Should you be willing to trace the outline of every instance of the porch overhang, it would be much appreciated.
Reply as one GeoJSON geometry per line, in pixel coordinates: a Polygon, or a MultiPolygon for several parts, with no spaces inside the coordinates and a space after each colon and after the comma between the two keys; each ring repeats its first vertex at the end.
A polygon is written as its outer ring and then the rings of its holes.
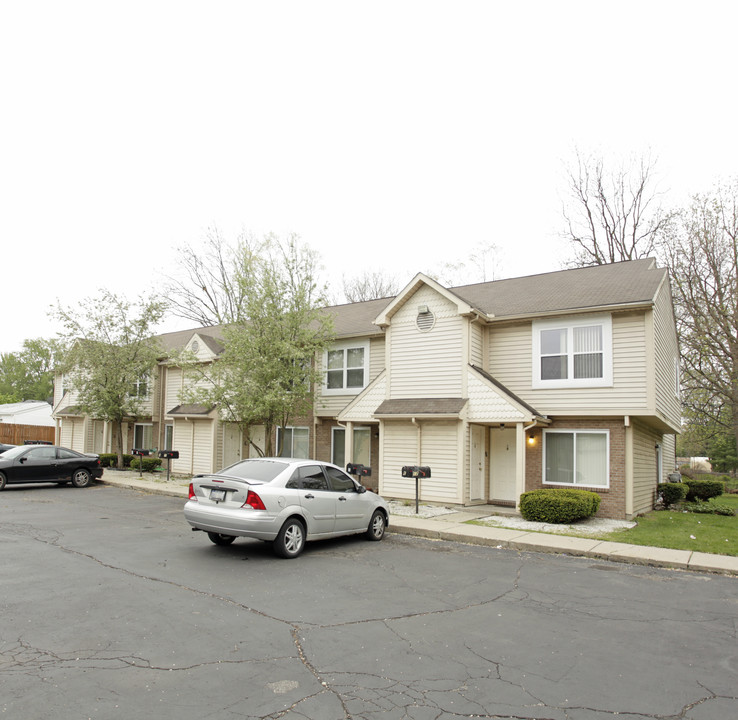
{"type": "Polygon", "coordinates": [[[464,410],[468,402],[468,398],[407,398],[405,399],[390,399],[383,401],[375,411],[373,416],[379,419],[407,419],[411,418],[424,419],[461,419],[464,410]]]}

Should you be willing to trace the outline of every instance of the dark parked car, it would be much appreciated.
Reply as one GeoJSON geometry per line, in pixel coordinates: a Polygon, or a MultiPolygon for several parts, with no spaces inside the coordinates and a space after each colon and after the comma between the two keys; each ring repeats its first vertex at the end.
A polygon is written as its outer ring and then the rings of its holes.
{"type": "Polygon", "coordinates": [[[9,483],[34,483],[38,482],[61,483],[71,482],[75,487],[85,487],[91,484],[92,480],[102,477],[103,471],[98,454],[82,454],[66,448],[48,445],[25,445],[12,448],[0,454],[0,491],[9,483]]]}

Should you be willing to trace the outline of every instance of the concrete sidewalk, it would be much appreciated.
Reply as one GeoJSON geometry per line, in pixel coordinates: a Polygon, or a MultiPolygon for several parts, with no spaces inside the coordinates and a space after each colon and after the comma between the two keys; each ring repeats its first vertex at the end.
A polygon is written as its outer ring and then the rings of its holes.
{"type": "MultiPolygon", "coordinates": [[[[738,576],[738,557],[635,545],[586,538],[466,524],[470,520],[490,515],[489,509],[470,508],[430,518],[391,514],[388,531],[438,540],[450,540],[463,543],[513,549],[520,551],[558,553],[598,559],[660,567],[684,569],[738,576]]],[[[164,475],[106,469],[102,478],[97,482],[138,490],[144,492],[187,498],[190,480],[174,477],[167,481],[164,475]]]]}

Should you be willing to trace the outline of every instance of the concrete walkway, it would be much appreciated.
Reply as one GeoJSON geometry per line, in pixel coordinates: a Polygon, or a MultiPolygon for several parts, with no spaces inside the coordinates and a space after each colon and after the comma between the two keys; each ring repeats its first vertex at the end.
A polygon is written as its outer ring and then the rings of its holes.
{"type": "MultiPolygon", "coordinates": [[[[490,515],[490,509],[466,508],[427,519],[404,515],[390,515],[389,532],[411,535],[437,540],[449,540],[471,544],[513,549],[521,551],[558,553],[598,559],[660,567],[684,569],[738,576],[738,557],[635,545],[585,538],[465,524],[470,520],[490,515]]],[[[187,498],[190,480],[174,477],[167,481],[165,475],[106,469],[100,483],[130,488],[145,492],[187,498]]]]}

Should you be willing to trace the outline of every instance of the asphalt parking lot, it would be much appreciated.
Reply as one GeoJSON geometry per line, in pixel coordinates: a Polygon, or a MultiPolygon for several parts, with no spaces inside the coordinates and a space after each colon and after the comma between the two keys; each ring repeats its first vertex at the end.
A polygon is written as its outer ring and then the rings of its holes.
{"type": "Polygon", "coordinates": [[[355,537],[311,544],[297,560],[277,560],[268,544],[244,539],[224,548],[212,545],[202,533],[192,533],[182,518],[182,500],[98,484],[90,489],[49,486],[8,488],[0,497],[0,562],[3,592],[0,602],[0,714],[10,718],[280,718],[348,719],[499,717],[574,720],[669,718],[700,720],[737,717],[736,578],[396,535],[374,544],[355,537]]]}

